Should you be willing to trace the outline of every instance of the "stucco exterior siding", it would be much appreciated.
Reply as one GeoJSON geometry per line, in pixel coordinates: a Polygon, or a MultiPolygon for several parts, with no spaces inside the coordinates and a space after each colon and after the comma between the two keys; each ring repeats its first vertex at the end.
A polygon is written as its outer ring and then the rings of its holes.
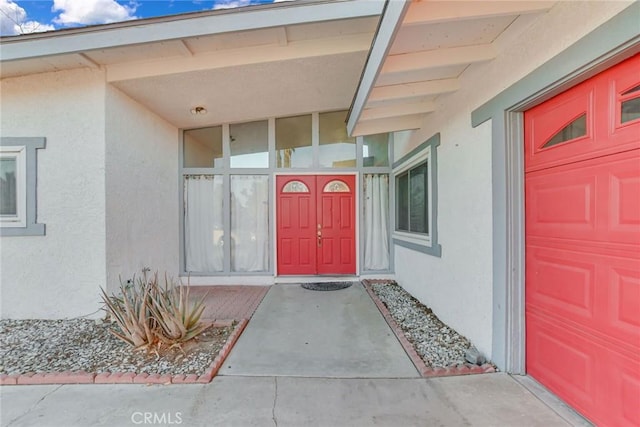
{"type": "Polygon", "coordinates": [[[492,195],[492,181],[500,178],[492,175],[492,133],[490,120],[475,128],[471,128],[471,111],[478,107],[537,68],[631,4],[627,2],[590,1],[586,2],[558,2],[548,13],[519,18],[524,25],[512,25],[494,42],[500,52],[493,61],[471,65],[462,76],[460,90],[452,94],[439,97],[436,111],[427,116],[420,129],[413,132],[409,138],[403,138],[395,144],[395,158],[400,158],[437,132],[441,133],[441,144],[438,150],[438,220],[439,242],[442,246],[442,258],[433,257],[395,246],[396,275],[398,282],[420,300],[429,305],[441,319],[474,342],[480,350],[491,358],[493,321],[491,313],[496,309],[493,297],[494,265],[492,218],[501,212],[493,212],[492,195]]]}
{"type": "Polygon", "coordinates": [[[101,71],[84,69],[4,79],[0,82],[0,126],[3,137],[46,137],[46,148],[37,151],[37,222],[46,224],[46,234],[42,236],[13,236],[0,238],[0,298],[3,318],[59,318],[80,316],[95,312],[99,307],[99,286],[105,285],[105,174],[104,75],[101,71]]]}
{"type": "Polygon", "coordinates": [[[139,276],[144,266],[177,279],[179,270],[179,243],[178,152],[179,142],[178,129],[162,119],[111,85],[106,86],[106,96],[106,273],[107,289],[116,290],[121,276],[124,281],[134,274],[139,276]]]}

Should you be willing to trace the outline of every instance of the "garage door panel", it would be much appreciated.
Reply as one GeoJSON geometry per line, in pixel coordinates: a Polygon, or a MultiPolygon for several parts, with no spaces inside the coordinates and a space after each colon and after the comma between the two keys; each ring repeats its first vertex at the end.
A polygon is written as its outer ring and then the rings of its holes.
{"type": "Polygon", "coordinates": [[[640,244],[640,159],[636,156],[634,156],[634,152],[628,153],[629,158],[613,164],[607,169],[609,186],[608,192],[610,196],[608,229],[609,233],[613,233],[620,234],[619,239],[631,243],[640,244]]]}
{"type": "Polygon", "coordinates": [[[616,421],[616,425],[627,426],[636,426],[640,425],[640,410],[638,410],[640,399],[640,380],[637,379],[640,377],[640,360],[636,360],[623,365],[619,362],[613,361],[627,369],[616,373],[619,374],[612,377],[613,383],[611,389],[619,391],[614,398],[612,404],[617,410],[616,412],[620,415],[616,421]]]}
{"type": "Polygon", "coordinates": [[[579,330],[568,328],[558,328],[554,319],[535,313],[528,312],[527,317],[527,359],[534,361],[527,366],[528,373],[540,381],[552,391],[561,396],[571,405],[581,412],[589,414],[590,419],[598,425],[633,426],[639,425],[640,381],[640,358],[637,353],[633,355],[623,355],[610,351],[607,346],[598,341],[594,342],[586,336],[581,335],[579,330]]]}
{"type": "Polygon", "coordinates": [[[554,392],[564,396],[571,396],[571,404],[578,407],[586,407],[593,406],[595,402],[594,384],[597,382],[595,376],[596,368],[599,364],[597,349],[587,341],[565,329],[557,328],[554,323],[537,314],[527,313],[527,345],[526,356],[528,361],[527,368],[528,373],[539,380],[554,392]]]}
{"type": "Polygon", "coordinates": [[[526,318],[526,371],[598,425],[625,426],[640,425],[640,275],[640,54],[525,112],[525,199],[526,281],[525,296],[526,318]],[[583,110],[589,120],[576,119],[576,112],[583,110]],[[544,139],[555,132],[561,137],[544,139]]]}
{"type": "Polygon", "coordinates": [[[538,236],[601,242],[640,245],[640,159],[636,150],[582,162],[575,163],[527,174],[525,193],[526,232],[528,236],[538,236]]]}
{"type": "Polygon", "coordinates": [[[529,303],[553,311],[559,311],[573,320],[585,324],[592,322],[594,306],[593,306],[596,277],[596,264],[593,260],[585,259],[584,255],[579,253],[549,249],[542,247],[527,247],[527,280],[531,285],[526,288],[526,297],[529,303]]]}
{"type": "Polygon", "coordinates": [[[608,270],[608,300],[609,304],[606,322],[607,327],[606,331],[617,337],[625,340],[629,343],[638,345],[640,342],[640,319],[638,315],[639,308],[638,303],[640,300],[640,269],[638,260],[628,260],[628,265],[626,267],[610,267],[608,270]]]}
{"type": "Polygon", "coordinates": [[[553,248],[553,243],[541,246],[526,245],[526,279],[527,285],[525,295],[528,307],[555,317],[560,322],[565,322],[577,327],[599,339],[611,339],[620,351],[634,351],[634,344],[640,343],[640,318],[638,314],[640,298],[640,258],[634,257],[605,256],[596,252],[582,252],[580,247],[557,249],[553,248]]]}
{"type": "Polygon", "coordinates": [[[553,173],[530,178],[526,185],[526,214],[528,218],[528,232],[537,235],[547,235],[568,237],[581,236],[587,233],[593,235],[596,230],[596,207],[595,203],[596,187],[596,177],[588,173],[577,172],[559,184],[553,173]]]}

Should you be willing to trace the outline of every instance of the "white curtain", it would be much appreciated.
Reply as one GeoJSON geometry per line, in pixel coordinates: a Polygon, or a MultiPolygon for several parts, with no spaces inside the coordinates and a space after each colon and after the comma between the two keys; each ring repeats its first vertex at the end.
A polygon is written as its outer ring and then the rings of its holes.
{"type": "Polygon", "coordinates": [[[259,175],[255,176],[233,175],[231,179],[231,271],[250,272],[267,271],[269,261],[268,240],[269,234],[268,230],[269,224],[268,177],[259,175]]]}
{"type": "Polygon", "coordinates": [[[186,209],[185,216],[185,231],[186,271],[191,272],[219,272],[223,270],[223,247],[224,241],[223,230],[223,180],[221,175],[192,175],[185,176],[184,193],[186,209]]]}
{"type": "Polygon", "coordinates": [[[388,175],[378,174],[365,174],[364,179],[364,231],[365,235],[364,250],[364,270],[385,270],[389,269],[389,240],[388,236],[389,228],[389,207],[388,202],[389,192],[389,180],[388,175]]]}

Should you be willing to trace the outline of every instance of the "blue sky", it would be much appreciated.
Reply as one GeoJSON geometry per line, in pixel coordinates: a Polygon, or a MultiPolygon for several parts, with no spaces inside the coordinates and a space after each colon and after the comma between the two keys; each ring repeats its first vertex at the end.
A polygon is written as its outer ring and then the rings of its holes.
{"type": "Polygon", "coordinates": [[[0,34],[4,36],[25,33],[53,30],[72,27],[98,24],[169,15],[206,10],[238,7],[276,2],[281,0],[139,0],[133,1],[123,0],[0,0],[0,34]]]}

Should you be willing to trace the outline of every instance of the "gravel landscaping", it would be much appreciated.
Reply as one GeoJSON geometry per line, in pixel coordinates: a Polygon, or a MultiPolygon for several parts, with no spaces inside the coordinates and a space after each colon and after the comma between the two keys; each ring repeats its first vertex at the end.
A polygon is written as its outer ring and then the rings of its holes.
{"type": "Polygon", "coordinates": [[[428,367],[434,368],[439,367],[445,368],[465,364],[465,353],[472,345],[469,340],[446,325],[428,308],[414,298],[402,288],[394,282],[387,282],[383,283],[372,283],[371,288],[387,308],[393,318],[403,331],[408,340],[412,343],[416,351],[428,367]]]}
{"type": "MultiPolygon", "coordinates": [[[[159,351],[135,351],[108,332],[110,324],[88,319],[72,319],[68,320],[0,320],[0,374],[44,373],[70,371],[82,371],[99,374],[105,372],[129,372],[168,375],[192,374],[201,375],[208,369],[233,331],[233,327],[210,327],[196,338],[179,348],[163,349],[159,351]]],[[[440,321],[434,313],[394,282],[369,283],[372,290],[387,308],[390,314],[426,365],[431,368],[446,368],[465,364],[465,352],[473,346],[466,338],[440,321]]]]}
{"type": "Polygon", "coordinates": [[[30,372],[39,373],[71,371],[83,371],[92,373],[115,372],[128,372],[177,375],[182,374],[203,374],[212,363],[233,331],[233,327],[211,327],[207,329],[194,340],[184,344],[182,348],[163,349],[155,352],[133,351],[128,345],[113,336],[108,330],[108,324],[86,319],[74,319],[70,320],[0,320],[0,374],[22,374],[30,372]]]}

